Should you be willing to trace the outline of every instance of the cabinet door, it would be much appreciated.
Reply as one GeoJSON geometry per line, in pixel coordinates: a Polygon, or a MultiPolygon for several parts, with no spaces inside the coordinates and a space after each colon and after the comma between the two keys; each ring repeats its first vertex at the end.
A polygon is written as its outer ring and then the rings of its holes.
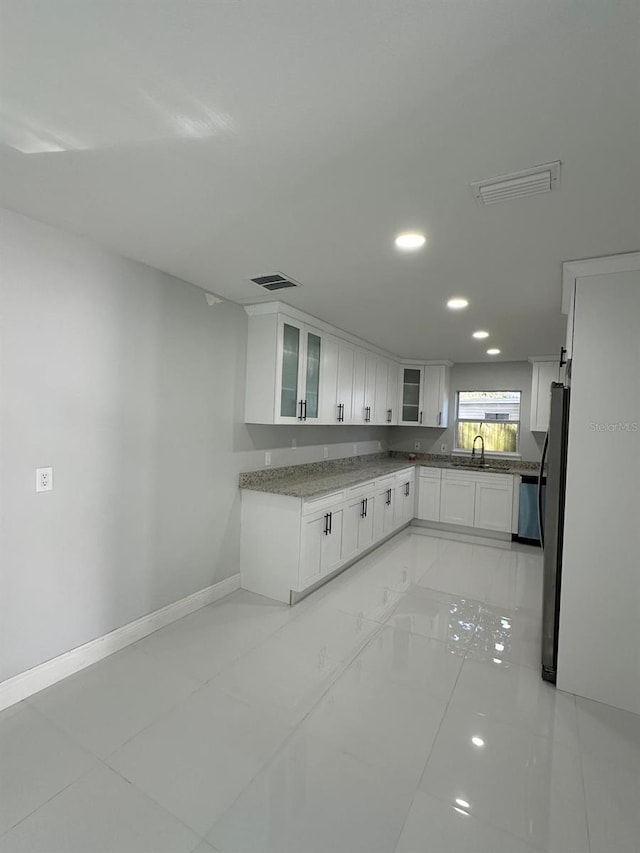
{"type": "Polygon", "coordinates": [[[441,481],[439,477],[421,476],[419,480],[418,518],[423,520],[432,521],[440,521],[440,503],[441,481]]]}
{"type": "Polygon", "coordinates": [[[365,422],[366,362],[367,358],[366,350],[356,349],[355,356],[353,396],[353,423],[358,424],[365,422]]]}
{"type": "Polygon", "coordinates": [[[475,492],[476,484],[472,481],[443,479],[441,483],[440,514],[440,522],[472,527],[474,523],[475,503],[475,492]]]}
{"type": "Polygon", "coordinates": [[[395,525],[398,526],[405,524],[413,519],[415,498],[414,491],[414,476],[408,476],[399,482],[396,489],[395,525]]]}
{"type": "Polygon", "coordinates": [[[352,559],[357,553],[359,549],[359,536],[360,518],[363,508],[363,498],[358,498],[348,503],[344,511],[344,522],[342,534],[342,556],[344,560],[352,559]]]}
{"type": "Polygon", "coordinates": [[[319,580],[321,575],[321,560],[323,541],[325,537],[326,519],[324,514],[303,519],[301,533],[301,542],[299,572],[299,589],[304,589],[319,580]]]}
{"type": "Polygon", "coordinates": [[[334,570],[343,562],[342,551],[343,517],[344,513],[341,508],[339,511],[329,511],[328,528],[328,533],[323,536],[321,544],[321,575],[327,574],[334,570]]]}
{"type": "Polygon", "coordinates": [[[328,336],[324,336],[322,344],[322,358],[320,400],[320,423],[325,424],[332,424],[340,422],[341,411],[338,405],[338,392],[340,345],[339,339],[328,336]]]}
{"type": "Polygon", "coordinates": [[[551,397],[551,383],[559,380],[559,362],[536,362],[533,364],[532,379],[530,430],[535,431],[546,432],[549,424],[551,397]]]}
{"type": "Polygon", "coordinates": [[[322,338],[317,331],[306,328],[305,333],[304,358],[304,384],[303,407],[303,421],[308,422],[318,422],[320,413],[320,384],[321,372],[322,338]]]}
{"type": "Polygon", "coordinates": [[[513,483],[501,482],[480,482],[476,483],[475,501],[474,526],[478,528],[510,533],[512,525],[513,483]]]}
{"type": "Polygon", "coordinates": [[[338,365],[337,392],[336,403],[340,410],[340,423],[353,423],[353,405],[354,383],[355,355],[355,348],[345,343],[340,343],[338,365]]]}
{"type": "Polygon", "coordinates": [[[399,365],[394,362],[389,362],[388,367],[387,397],[386,402],[386,423],[390,425],[396,425],[398,422],[398,401],[399,365]]]}
{"type": "Polygon", "coordinates": [[[364,507],[361,503],[361,510],[358,520],[358,550],[361,551],[369,547],[373,542],[376,497],[372,495],[364,498],[364,507]]]}
{"type": "Polygon", "coordinates": [[[376,358],[375,386],[375,393],[372,422],[378,425],[386,424],[388,416],[387,413],[387,399],[389,368],[389,362],[383,358],[376,358]]]}
{"type": "Polygon", "coordinates": [[[423,425],[431,427],[446,428],[448,421],[449,368],[443,365],[427,365],[424,374],[424,406],[423,425]]]}
{"type": "Polygon", "coordinates": [[[403,425],[420,425],[422,422],[422,411],[423,403],[422,399],[423,377],[423,367],[412,367],[402,366],[401,401],[401,408],[399,414],[399,423],[403,425]]]}
{"type": "Polygon", "coordinates": [[[278,400],[276,422],[281,423],[298,423],[302,421],[303,401],[302,387],[304,336],[304,326],[281,316],[278,323],[278,383],[277,392],[278,400]]]}
{"type": "Polygon", "coordinates": [[[386,536],[393,532],[395,526],[395,519],[397,500],[397,487],[391,486],[384,495],[383,506],[383,535],[386,536]]]}
{"type": "Polygon", "coordinates": [[[364,407],[364,414],[363,419],[364,423],[375,423],[376,388],[376,379],[378,360],[376,356],[368,352],[365,357],[365,384],[364,407]]]}

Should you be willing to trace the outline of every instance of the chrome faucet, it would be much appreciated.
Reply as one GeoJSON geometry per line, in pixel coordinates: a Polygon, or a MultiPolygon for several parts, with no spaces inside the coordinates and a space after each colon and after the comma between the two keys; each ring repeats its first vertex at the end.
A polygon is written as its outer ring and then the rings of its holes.
{"type": "Polygon", "coordinates": [[[472,456],[471,454],[472,461],[475,457],[476,451],[476,441],[480,438],[481,444],[480,466],[485,466],[485,447],[483,435],[479,434],[474,437],[472,448],[472,456]]]}

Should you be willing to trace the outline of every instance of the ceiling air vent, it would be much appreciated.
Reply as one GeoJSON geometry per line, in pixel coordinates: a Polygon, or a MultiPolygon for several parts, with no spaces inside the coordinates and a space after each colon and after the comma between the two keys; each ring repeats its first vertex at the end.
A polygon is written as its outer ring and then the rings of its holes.
{"type": "Polygon", "coordinates": [[[275,273],[273,274],[260,276],[249,279],[254,283],[261,287],[263,289],[269,291],[274,291],[294,287],[301,287],[300,283],[281,273],[275,273]]]}
{"type": "Polygon", "coordinates": [[[477,201],[483,205],[506,201],[523,196],[527,196],[558,189],[560,184],[560,161],[555,161],[518,172],[471,183],[472,190],[477,201]]]}

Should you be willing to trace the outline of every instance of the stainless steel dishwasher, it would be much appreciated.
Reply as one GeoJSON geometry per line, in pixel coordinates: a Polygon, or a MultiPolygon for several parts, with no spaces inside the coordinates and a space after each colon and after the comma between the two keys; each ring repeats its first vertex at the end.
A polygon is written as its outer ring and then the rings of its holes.
{"type": "MultiPolygon", "coordinates": [[[[538,475],[522,475],[519,491],[518,533],[514,536],[515,541],[530,545],[541,546],[538,513],[538,475]]],[[[542,486],[543,518],[546,499],[546,477],[542,477],[542,486]]]]}

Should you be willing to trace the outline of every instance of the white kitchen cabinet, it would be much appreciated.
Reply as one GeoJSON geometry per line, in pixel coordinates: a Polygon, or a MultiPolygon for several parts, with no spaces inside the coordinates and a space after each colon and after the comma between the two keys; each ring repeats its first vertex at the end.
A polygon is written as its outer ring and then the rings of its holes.
{"type": "Polygon", "coordinates": [[[322,343],[322,357],[320,399],[320,423],[325,424],[331,424],[338,423],[349,424],[353,423],[353,400],[355,356],[355,347],[332,336],[324,336],[322,343]]]}
{"type": "Polygon", "coordinates": [[[441,477],[440,522],[506,533],[510,533],[512,526],[514,478],[511,474],[496,474],[481,472],[465,472],[444,470],[441,477]]]}
{"type": "Polygon", "coordinates": [[[476,482],[475,490],[474,527],[489,530],[507,533],[511,533],[513,505],[513,477],[508,475],[480,475],[487,479],[476,482]]]}
{"type": "Polygon", "coordinates": [[[385,410],[386,408],[386,423],[389,425],[397,425],[398,421],[398,393],[399,373],[400,367],[397,362],[389,361],[388,368],[387,396],[385,410]]]}
{"type": "Polygon", "coordinates": [[[322,576],[331,572],[340,565],[342,558],[343,508],[337,509],[333,508],[304,518],[302,522],[301,537],[299,582],[300,588],[308,587],[319,580],[322,576]]]}
{"type": "Polygon", "coordinates": [[[439,522],[440,518],[441,469],[422,467],[420,469],[417,518],[421,520],[439,522]]]}
{"type": "Polygon", "coordinates": [[[376,357],[375,380],[375,394],[371,422],[377,425],[388,424],[388,407],[387,403],[389,370],[389,360],[380,357],[376,357]]]}
{"type": "Polygon", "coordinates": [[[400,409],[398,415],[398,424],[418,426],[422,424],[423,412],[423,387],[424,367],[416,365],[401,365],[400,372],[400,409]]]}
{"type": "Polygon", "coordinates": [[[376,355],[364,349],[357,349],[355,356],[354,387],[354,408],[353,423],[373,424],[375,415],[376,380],[377,360],[376,355]]]}
{"type": "Polygon", "coordinates": [[[412,468],[402,472],[396,476],[396,481],[395,492],[396,498],[394,510],[394,524],[397,528],[411,521],[415,514],[415,468],[412,468]]]}
{"type": "Polygon", "coordinates": [[[388,477],[378,482],[374,499],[374,532],[373,530],[374,541],[378,541],[391,534],[394,528],[395,485],[395,477],[388,477]]]}
{"type": "Polygon", "coordinates": [[[440,522],[471,527],[474,527],[475,507],[475,494],[476,484],[473,478],[468,478],[461,474],[452,475],[445,470],[441,483],[440,516],[440,522]]]}
{"type": "Polygon", "coordinates": [[[449,379],[450,369],[448,364],[427,364],[424,370],[423,410],[422,425],[429,427],[445,428],[448,424],[449,394],[449,379]]]}
{"type": "Polygon", "coordinates": [[[375,491],[375,481],[348,490],[348,495],[344,511],[344,516],[342,546],[342,560],[347,561],[372,544],[374,537],[375,491]]]}
{"type": "Polygon", "coordinates": [[[323,334],[316,329],[282,314],[260,314],[249,317],[245,403],[245,421],[252,423],[296,424],[303,423],[318,423],[320,419],[320,393],[323,334]]]}
{"type": "Polygon", "coordinates": [[[551,396],[551,383],[559,380],[559,360],[545,360],[529,359],[532,363],[531,406],[530,417],[530,431],[547,432],[549,423],[551,396]]]}

